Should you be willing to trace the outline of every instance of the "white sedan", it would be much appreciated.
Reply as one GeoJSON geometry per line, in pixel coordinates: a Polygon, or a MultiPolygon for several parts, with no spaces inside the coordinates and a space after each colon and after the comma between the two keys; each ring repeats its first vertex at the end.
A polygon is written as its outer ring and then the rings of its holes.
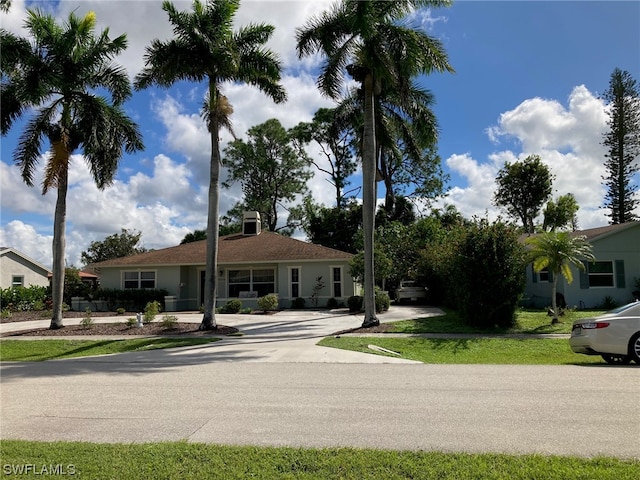
{"type": "Polygon", "coordinates": [[[640,302],[636,301],[596,317],[577,320],[573,322],[571,337],[569,341],[571,348],[574,352],[589,355],[601,355],[606,362],[612,364],[627,364],[632,360],[640,366],[640,302]]]}

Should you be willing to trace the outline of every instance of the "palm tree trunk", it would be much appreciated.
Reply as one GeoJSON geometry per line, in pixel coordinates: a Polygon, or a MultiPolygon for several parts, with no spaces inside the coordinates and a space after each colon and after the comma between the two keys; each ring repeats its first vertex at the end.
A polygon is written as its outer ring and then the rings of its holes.
{"type": "Polygon", "coordinates": [[[376,151],[375,140],[373,75],[369,71],[364,78],[364,121],[362,167],[363,173],[363,222],[364,244],[364,302],[365,314],[362,326],[366,327],[379,325],[379,321],[376,315],[375,304],[374,265],[374,238],[376,197],[375,193],[376,181],[376,151]]]}
{"type": "Polygon", "coordinates": [[[557,303],[556,299],[557,293],[557,286],[558,278],[561,273],[562,272],[558,271],[553,273],[554,277],[553,276],[552,291],[552,307],[553,313],[552,324],[556,324],[559,322],[558,317],[557,303]]]}
{"type": "Polygon", "coordinates": [[[52,270],[52,316],[50,325],[50,329],[59,329],[63,327],[62,309],[64,294],[65,264],[65,238],[66,216],[66,202],[68,178],[68,170],[66,167],[57,180],[57,197],[54,218],[54,230],[52,248],[53,263],[52,270]]]}
{"type": "Polygon", "coordinates": [[[217,292],[217,258],[219,242],[219,208],[220,188],[219,184],[220,170],[219,131],[219,126],[216,114],[218,96],[215,84],[209,81],[209,107],[212,111],[210,115],[209,128],[211,140],[210,177],[208,200],[207,245],[207,256],[205,277],[204,302],[204,314],[199,330],[212,330],[218,328],[215,316],[215,304],[217,292]]]}

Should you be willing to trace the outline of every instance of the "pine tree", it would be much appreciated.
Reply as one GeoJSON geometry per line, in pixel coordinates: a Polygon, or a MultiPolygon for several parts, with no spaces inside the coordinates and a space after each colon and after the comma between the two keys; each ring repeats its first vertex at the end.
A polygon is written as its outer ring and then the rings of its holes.
{"type": "Polygon", "coordinates": [[[617,224],[639,219],[638,215],[634,213],[634,209],[640,202],[635,196],[636,187],[632,182],[634,174],[640,170],[636,159],[640,153],[640,91],[636,81],[629,73],[616,68],[612,73],[608,90],[604,93],[603,97],[610,107],[608,124],[610,128],[604,135],[603,145],[608,147],[605,164],[607,171],[607,176],[603,177],[604,184],[607,188],[604,207],[612,209],[609,214],[611,224],[617,224]]]}

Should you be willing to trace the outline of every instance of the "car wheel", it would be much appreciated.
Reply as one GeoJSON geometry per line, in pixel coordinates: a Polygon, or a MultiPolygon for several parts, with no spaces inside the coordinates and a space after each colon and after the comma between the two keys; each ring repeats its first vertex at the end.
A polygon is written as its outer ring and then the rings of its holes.
{"type": "Polygon", "coordinates": [[[629,356],[635,363],[640,365],[640,332],[637,333],[631,338],[629,346],[629,356]]]}
{"type": "Polygon", "coordinates": [[[631,357],[627,355],[611,354],[602,354],[601,356],[605,361],[606,363],[614,365],[626,365],[630,363],[631,357]]]}

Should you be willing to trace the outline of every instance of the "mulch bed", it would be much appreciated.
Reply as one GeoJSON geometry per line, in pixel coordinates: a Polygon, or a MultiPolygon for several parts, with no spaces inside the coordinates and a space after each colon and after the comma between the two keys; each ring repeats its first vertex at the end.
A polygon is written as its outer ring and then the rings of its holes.
{"type": "MultiPolygon", "coordinates": [[[[135,313],[131,312],[119,315],[114,312],[96,312],[96,316],[105,317],[114,317],[115,323],[96,323],[87,327],[80,325],[67,325],[60,329],[52,330],[48,328],[31,329],[1,334],[2,338],[11,337],[36,336],[54,337],[60,336],[101,335],[162,336],[215,336],[236,334],[239,330],[234,327],[220,325],[214,330],[202,331],[198,330],[200,323],[176,323],[175,328],[167,329],[158,321],[145,325],[141,328],[128,326],[126,320],[131,317],[135,317],[135,313]]],[[[13,312],[10,318],[2,319],[0,323],[20,322],[36,320],[47,320],[49,316],[43,316],[43,312],[13,312]]],[[[64,312],[63,319],[72,318],[82,318],[86,315],[81,312],[64,312]]]]}
{"type": "MultiPolygon", "coordinates": [[[[240,331],[236,328],[219,324],[215,330],[205,331],[198,330],[200,323],[178,323],[173,329],[167,329],[158,321],[145,325],[141,328],[130,327],[126,324],[126,320],[131,317],[135,317],[136,312],[129,312],[119,315],[114,312],[94,312],[97,317],[114,317],[114,323],[97,323],[87,327],[80,325],[68,325],[56,330],[51,330],[47,328],[30,329],[17,332],[10,332],[0,335],[2,337],[39,336],[53,337],[58,336],[101,335],[164,336],[209,336],[232,335],[240,331]]],[[[29,312],[13,312],[11,317],[0,319],[0,323],[18,322],[50,319],[44,312],[27,311],[29,312]]],[[[394,327],[384,323],[374,327],[362,328],[361,327],[337,332],[332,335],[338,335],[352,333],[388,333],[394,327]]],[[[63,313],[63,320],[67,318],[83,318],[86,313],[69,311],[63,313]]]]}

